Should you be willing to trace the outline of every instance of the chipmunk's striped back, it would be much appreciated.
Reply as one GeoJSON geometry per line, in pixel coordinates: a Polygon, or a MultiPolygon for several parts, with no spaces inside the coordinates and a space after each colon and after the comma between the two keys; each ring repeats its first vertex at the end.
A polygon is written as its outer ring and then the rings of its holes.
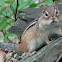
{"type": "Polygon", "coordinates": [[[39,19],[36,19],[34,20],[28,24],[28,25],[24,31],[23,34],[30,28],[35,25],[38,20],[39,19]]]}

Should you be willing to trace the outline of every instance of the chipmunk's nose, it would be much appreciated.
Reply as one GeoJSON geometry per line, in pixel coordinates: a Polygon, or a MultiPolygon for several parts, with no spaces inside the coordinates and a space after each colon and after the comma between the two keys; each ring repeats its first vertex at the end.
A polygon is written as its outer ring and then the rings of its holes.
{"type": "Polygon", "coordinates": [[[52,16],[52,23],[53,23],[57,22],[55,21],[55,17],[52,16]]]}
{"type": "Polygon", "coordinates": [[[52,16],[52,22],[56,21],[55,20],[54,16],[53,18],[52,16]]]}

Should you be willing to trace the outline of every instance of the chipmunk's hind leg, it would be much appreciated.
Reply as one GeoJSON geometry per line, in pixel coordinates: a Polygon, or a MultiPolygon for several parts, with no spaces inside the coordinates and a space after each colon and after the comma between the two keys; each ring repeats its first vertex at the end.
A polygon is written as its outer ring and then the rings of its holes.
{"type": "Polygon", "coordinates": [[[36,54],[36,51],[32,51],[34,52],[29,53],[31,52],[27,52],[27,55],[23,58],[26,59],[28,57],[33,55],[36,54]]]}
{"type": "Polygon", "coordinates": [[[29,51],[27,53],[28,56],[31,56],[35,54],[37,52],[34,50],[38,49],[36,47],[36,40],[35,39],[31,39],[29,47],[29,51]]]}
{"type": "Polygon", "coordinates": [[[36,41],[33,37],[29,42],[28,47],[29,51],[25,53],[27,53],[27,55],[23,58],[26,58],[35,54],[36,52],[36,41]]]}
{"type": "Polygon", "coordinates": [[[30,53],[28,51],[27,56],[31,56],[37,53],[35,52],[37,51],[34,51],[30,53]]]}

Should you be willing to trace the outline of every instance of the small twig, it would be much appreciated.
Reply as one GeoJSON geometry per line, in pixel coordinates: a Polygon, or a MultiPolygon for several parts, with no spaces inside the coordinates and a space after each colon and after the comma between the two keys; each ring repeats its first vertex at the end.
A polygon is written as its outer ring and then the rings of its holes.
{"type": "Polygon", "coordinates": [[[7,11],[5,10],[6,15],[7,15],[7,11]]]}
{"type": "Polygon", "coordinates": [[[18,0],[17,1],[16,11],[15,16],[15,22],[17,20],[17,16],[18,4],[18,0]]]}
{"type": "Polygon", "coordinates": [[[14,10],[12,5],[10,5],[10,7],[14,15],[15,15],[15,10],[14,10]]]}
{"type": "Polygon", "coordinates": [[[3,8],[5,11],[6,15],[5,15],[2,13],[1,13],[4,17],[14,20],[16,19],[13,19],[8,16],[7,15],[7,11],[3,8]]]}
{"type": "Polygon", "coordinates": [[[18,0],[17,1],[16,10],[15,12],[13,8],[11,4],[10,6],[11,10],[12,10],[15,17],[15,22],[17,20],[17,16],[18,4],[18,0]]]}
{"type": "Polygon", "coordinates": [[[7,16],[7,12],[3,6],[1,6],[4,10],[7,16]]]}
{"type": "Polygon", "coordinates": [[[11,26],[12,26],[10,23],[6,22],[8,24],[11,26]]]}
{"type": "Polygon", "coordinates": [[[53,0],[54,3],[56,0],[53,0]]]}
{"type": "MultiPolygon", "coordinates": [[[[12,20],[15,20],[7,16],[2,14],[3,16],[12,20]]],[[[12,26],[10,23],[6,22],[8,24],[11,26],[12,26]]]]}
{"type": "MultiPolygon", "coordinates": [[[[4,30],[3,30],[0,31],[2,32],[5,37],[6,33],[4,30]]],[[[7,35],[7,40],[10,42],[12,42],[8,37],[7,35]]]]}
{"type": "Polygon", "coordinates": [[[10,18],[10,17],[3,14],[1,14],[5,17],[13,20],[15,19],[10,18]]]}
{"type": "Polygon", "coordinates": [[[62,53],[56,61],[57,62],[59,62],[62,57],[62,53]]]}

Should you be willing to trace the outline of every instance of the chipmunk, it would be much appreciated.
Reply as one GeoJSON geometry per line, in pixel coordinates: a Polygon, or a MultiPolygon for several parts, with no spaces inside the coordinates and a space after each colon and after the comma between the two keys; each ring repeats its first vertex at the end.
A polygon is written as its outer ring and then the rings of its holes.
{"type": "Polygon", "coordinates": [[[19,44],[17,49],[22,50],[27,53],[28,56],[30,56],[36,53],[36,49],[40,48],[45,42],[48,44],[51,42],[48,40],[48,36],[51,34],[55,34],[54,33],[62,35],[61,34],[61,28],[59,27],[54,28],[52,29],[53,28],[49,29],[45,29],[44,26],[48,25],[59,22],[59,19],[61,22],[62,19],[60,19],[60,15],[61,16],[58,10],[57,6],[57,2],[54,2],[53,5],[49,5],[48,7],[44,5],[41,5],[42,10],[42,12],[43,10],[42,15],[39,19],[39,20],[32,23],[26,28],[21,37],[21,44],[19,44]]]}

